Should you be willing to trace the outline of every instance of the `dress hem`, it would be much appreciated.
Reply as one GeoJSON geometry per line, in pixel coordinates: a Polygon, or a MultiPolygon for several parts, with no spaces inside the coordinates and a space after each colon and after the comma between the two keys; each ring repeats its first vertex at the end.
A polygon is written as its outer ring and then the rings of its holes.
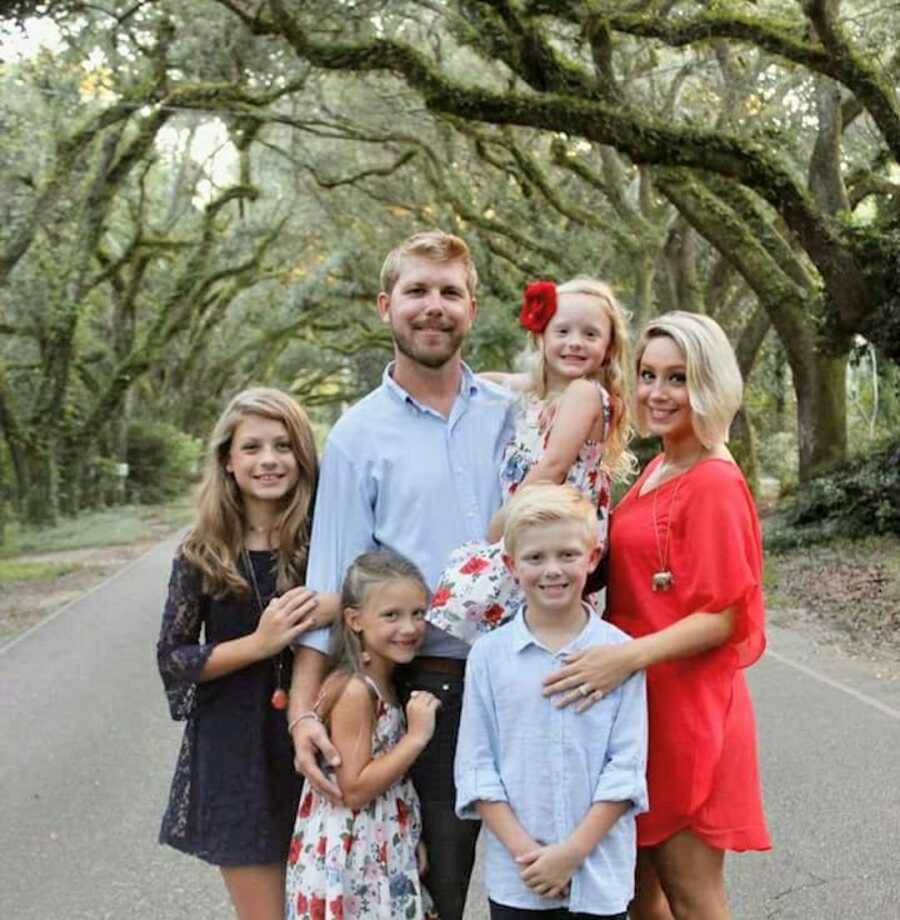
{"type": "Polygon", "coordinates": [[[171,839],[160,836],[158,843],[164,846],[168,846],[183,854],[195,857],[208,864],[220,868],[234,868],[246,866],[258,866],[281,865],[286,862],[288,854],[287,848],[282,855],[277,855],[270,859],[261,858],[251,859],[242,859],[206,852],[199,849],[193,849],[188,841],[182,843],[175,839],[171,839]]]}
{"type": "Polygon", "coordinates": [[[661,834],[649,835],[645,837],[639,834],[637,844],[639,848],[655,847],[669,839],[676,834],[686,830],[689,831],[709,846],[715,849],[732,852],[745,852],[749,851],[764,852],[772,849],[771,841],[766,832],[737,830],[731,829],[719,831],[705,831],[687,822],[661,834]]]}

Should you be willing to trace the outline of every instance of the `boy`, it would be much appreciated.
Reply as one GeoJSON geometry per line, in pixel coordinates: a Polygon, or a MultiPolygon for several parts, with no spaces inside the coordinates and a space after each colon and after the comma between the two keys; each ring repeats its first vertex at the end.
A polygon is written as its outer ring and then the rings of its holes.
{"type": "Polygon", "coordinates": [[[646,711],[644,674],[636,673],[583,713],[557,708],[542,693],[543,678],[563,665],[565,657],[590,645],[630,641],[625,634],[604,621],[581,600],[585,581],[598,562],[596,512],[588,500],[573,487],[541,484],[521,489],[509,502],[504,534],[506,564],[523,589],[526,605],[512,621],[477,642],[469,655],[461,725],[455,765],[458,815],[482,819],[485,825],[485,878],[492,920],[580,918],[595,920],[622,920],[633,893],[635,855],[635,815],[646,810],[646,711]]]}

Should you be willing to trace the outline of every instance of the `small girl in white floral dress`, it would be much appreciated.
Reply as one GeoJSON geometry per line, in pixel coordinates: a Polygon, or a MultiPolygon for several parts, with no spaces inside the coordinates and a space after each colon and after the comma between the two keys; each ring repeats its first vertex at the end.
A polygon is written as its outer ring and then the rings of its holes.
{"type": "MultiPolygon", "coordinates": [[[[628,340],[626,315],[607,285],[592,278],[578,278],[558,286],[550,282],[535,282],[527,285],[519,321],[531,334],[534,355],[530,374],[488,374],[482,375],[521,393],[514,410],[514,433],[505,451],[499,477],[507,500],[521,485],[544,481],[571,484],[586,494],[597,508],[599,546],[606,551],[611,477],[625,478],[635,462],[626,448],[628,436],[626,393],[628,340]]],[[[467,543],[453,552],[433,597],[426,618],[437,627],[471,644],[479,636],[513,616],[521,602],[521,592],[504,564],[502,534],[504,513],[502,507],[492,521],[486,540],[467,543]]]]}
{"type": "Polygon", "coordinates": [[[307,783],[301,796],[287,863],[285,920],[382,920],[395,917],[411,920],[437,920],[430,897],[419,878],[428,867],[421,835],[420,803],[406,772],[433,735],[438,699],[426,691],[414,691],[404,714],[391,681],[395,666],[412,660],[424,636],[428,591],[421,573],[410,561],[391,551],[365,552],[350,565],[341,593],[345,619],[333,653],[338,666],[326,681],[314,711],[307,716],[323,720],[342,759],[335,776],[343,796],[343,804],[332,804],[307,783]]]}

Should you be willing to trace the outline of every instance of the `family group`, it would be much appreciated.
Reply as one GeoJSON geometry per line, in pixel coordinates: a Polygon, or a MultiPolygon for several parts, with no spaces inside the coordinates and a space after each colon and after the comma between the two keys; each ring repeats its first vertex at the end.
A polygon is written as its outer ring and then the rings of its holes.
{"type": "Polygon", "coordinates": [[[724,852],[769,849],[758,771],[753,710],[743,672],[765,649],[761,541],[753,499],[726,445],[729,427],[742,401],[742,379],[725,333],[707,316],[673,311],[649,322],[631,348],[625,313],[606,283],[590,278],[527,284],[519,318],[531,341],[520,372],[475,373],[461,360],[462,347],[477,313],[477,274],[465,241],[437,230],[412,235],[387,256],[376,307],[395,344],[380,386],[346,412],[329,432],[320,467],[309,421],[294,399],[272,388],[251,388],[232,398],[213,431],[194,524],[175,556],[157,652],[172,716],[187,722],[159,839],[218,866],[240,920],[461,919],[482,823],[484,874],[491,920],[579,918],[598,920],[728,920],[724,852]],[[632,430],[661,438],[662,452],[648,463],[610,513],[611,486],[632,477],[636,463],[628,445],[632,430]]]}

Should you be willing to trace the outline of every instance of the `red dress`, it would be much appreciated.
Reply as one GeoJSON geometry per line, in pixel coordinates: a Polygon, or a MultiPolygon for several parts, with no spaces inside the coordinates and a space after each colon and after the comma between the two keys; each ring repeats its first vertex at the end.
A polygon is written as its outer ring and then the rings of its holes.
{"type": "Polygon", "coordinates": [[[717,649],[651,666],[647,672],[649,723],[648,779],[650,811],[637,817],[638,846],[652,846],[687,828],[716,849],[763,850],[771,847],[762,805],[753,710],[742,669],[757,661],[765,647],[761,540],[754,502],[736,464],[710,457],[641,497],[640,486],[662,460],[657,456],[618,505],[611,517],[608,620],[635,638],[656,632],[695,612],[716,612],[736,607],[735,629],[728,641],[717,649]],[[652,575],[664,568],[672,572],[675,581],[668,591],[652,591],[652,575]]]}

